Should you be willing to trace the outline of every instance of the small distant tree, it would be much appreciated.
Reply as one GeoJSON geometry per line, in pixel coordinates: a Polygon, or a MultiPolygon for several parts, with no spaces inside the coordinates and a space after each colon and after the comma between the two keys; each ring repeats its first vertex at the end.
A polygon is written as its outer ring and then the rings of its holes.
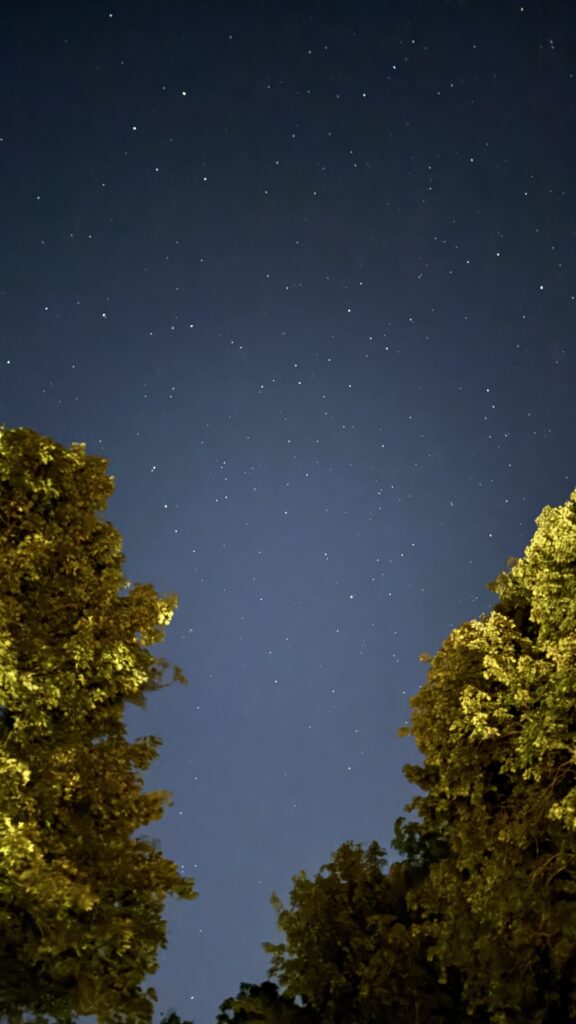
{"type": "Polygon", "coordinates": [[[178,1014],[172,1009],[161,1016],[160,1024],[193,1024],[193,1021],[182,1021],[178,1014]]]}
{"type": "Polygon", "coordinates": [[[216,1019],[216,1024],[321,1024],[320,1020],[310,1008],[304,1008],[296,1004],[295,1000],[280,994],[276,985],[268,981],[258,985],[242,983],[238,995],[223,1001],[216,1019]]]}
{"type": "MultiPolygon", "coordinates": [[[[161,641],[178,602],[174,596],[160,597],[150,584],[130,584],[123,575],[122,536],[101,514],[115,486],[104,458],[88,456],[82,443],[66,448],[28,429],[0,429],[0,701],[3,711],[0,726],[0,1015],[13,1024],[29,1014],[68,1022],[76,1015],[96,1014],[101,1024],[151,1021],[155,991],[140,988],[145,977],[157,969],[157,950],[166,945],[166,928],[162,913],[167,894],[193,899],[194,885],[146,839],[133,837],[136,830],[162,817],[169,792],[143,792],[143,773],[156,756],[160,741],[151,735],[128,743],[123,717],[126,702],[144,706],[146,693],[160,689],[166,664],[146,648],[161,641]]],[[[187,681],[176,667],[173,679],[187,681]]]]}

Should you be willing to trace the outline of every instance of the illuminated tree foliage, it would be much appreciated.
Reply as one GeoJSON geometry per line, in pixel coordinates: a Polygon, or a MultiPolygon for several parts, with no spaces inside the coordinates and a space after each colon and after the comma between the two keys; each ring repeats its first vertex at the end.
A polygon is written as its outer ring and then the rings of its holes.
{"type": "MultiPolygon", "coordinates": [[[[313,1009],[322,1024],[459,1024],[462,1016],[456,975],[445,986],[438,983],[435,970],[427,961],[424,943],[413,931],[414,915],[407,906],[407,880],[418,875],[419,865],[416,858],[410,868],[403,864],[392,864],[386,873],[384,851],[374,842],[365,850],[353,843],[344,843],[312,881],[303,872],[295,876],[288,910],[275,895],[271,901],[278,912],[278,924],[286,939],[280,944],[265,943],[264,948],[272,954],[270,975],[277,977],[288,996],[297,997],[313,1009]]],[[[401,840],[402,825],[399,821],[396,839],[401,840]]]]}
{"type": "Polygon", "coordinates": [[[270,976],[278,978],[285,998],[301,1001],[321,1024],[545,1024],[576,1020],[576,490],[561,508],[546,507],[537,520],[537,530],[522,559],[515,559],[490,587],[499,597],[493,611],[452,631],[435,657],[422,656],[429,666],[426,682],[412,700],[412,724],[399,733],[413,736],[423,757],[421,764],[405,766],[406,777],[423,791],[405,807],[417,820],[397,819],[393,844],[402,859],[386,868],[385,854],[375,842],[366,851],[352,843],[343,844],[312,881],[304,873],[294,876],[289,908],[273,897],[284,942],[263,944],[271,956],[270,976]]]}
{"type": "MultiPolygon", "coordinates": [[[[175,596],[160,597],[150,585],[130,584],[123,576],[122,536],[101,514],[114,487],[104,459],[87,455],[81,443],[67,449],[29,430],[0,428],[0,701],[3,711],[0,724],[0,1015],[14,1023],[25,1013],[67,1021],[77,1014],[97,1014],[100,1022],[150,1021],[156,992],[140,988],[145,976],[157,969],[157,949],[166,945],[166,929],[162,914],[166,895],[194,898],[193,884],[147,840],[133,837],[134,831],[161,817],[171,794],[164,791],[144,793],[142,774],[156,756],[160,740],[151,736],[128,743],[123,719],[126,702],[144,706],[146,693],[160,689],[166,664],[146,648],[162,640],[177,604],[175,596]]],[[[186,682],[178,668],[173,678],[186,682]]]]}
{"type": "Polygon", "coordinates": [[[423,766],[407,766],[404,774],[426,792],[406,808],[417,811],[423,823],[443,822],[450,855],[432,865],[425,881],[413,896],[412,905],[424,916],[421,931],[432,943],[432,954],[442,974],[454,967],[463,975],[468,1009],[481,1009],[487,1021],[503,1022],[576,1020],[576,491],[562,507],[546,507],[537,520],[537,530],[524,555],[490,585],[500,599],[491,613],[454,630],[430,663],[426,684],[413,699],[410,731],[424,757],[423,766]]]}
{"type": "Polygon", "coordinates": [[[320,1019],[309,1010],[297,1005],[291,998],[280,994],[276,985],[268,981],[258,985],[242,983],[238,995],[223,1001],[216,1019],[216,1024],[321,1024],[320,1019]]]}

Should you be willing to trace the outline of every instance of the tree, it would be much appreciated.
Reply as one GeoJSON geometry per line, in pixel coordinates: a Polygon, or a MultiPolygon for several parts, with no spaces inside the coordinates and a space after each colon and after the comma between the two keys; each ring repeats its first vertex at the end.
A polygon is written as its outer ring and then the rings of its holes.
{"type": "Polygon", "coordinates": [[[310,1009],[301,1007],[288,997],[280,994],[276,985],[268,981],[258,985],[242,983],[238,995],[223,1001],[216,1019],[216,1024],[321,1024],[320,1020],[310,1009]]]}
{"type": "MultiPolygon", "coordinates": [[[[499,599],[492,611],[453,630],[435,657],[421,656],[430,665],[425,684],[412,700],[412,724],[398,732],[414,736],[424,763],[405,766],[405,775],[423,791],[405,807],[416,819],[398,818],[392,845],[403,859],[387,868],[384,852],[375,842],[366,849],[345,842],[312,881],[303,872],[294,876],[289,908],[273,897],[284,942],[263,944],[272,957],[269,975],[279,980],[285,998],[300,1001],[321,1024],[460,1024],[551,1024],[576,1018],[576,490],[560,508],[546,507],[537,520],[537,530],[522,559],[510,559],[508,570],[489,585],[499,599]]],[[[268,1018],[237,1015],[238,1024],[268,1018]]]]}
{"type": "MultiPolygon", "coordinates": [[[[70,1022],[76,1014],[96,1014],[106,1024],[150,1021],[155,991],[140,988],[145,976],[157,969],[157,948],[166,945],[166,926],[161,914],[167,894],[193,899],[194,885],[146,839],[133,837],[136,830],[161,817],[170,796],[166,791],[144,792],[142,774],[156,756],[160,741],[151,735],[128,743],[123,718],[126,701],[144,707],[146,693],[160,689],[167,664],[146,648],[161,641],[178,603],[174,595],[160,597],[150,584],[131,584],[123,576],[122,536],[101,514],[115,486],[104,459],[87,455],[82,443],[66,448],[30,430],[0,428],[0,703],[5,711],[0,732],[0,1014],[13,1024],[26,1012],[70,1022]]],[[[176,667],[174,680],[187,682],[176,667]]]]}
{"type": "MultiPolygon", "coordinates": [[[[407,898],[410,873],[402,863],[394,864],[385,872],[385,853],[375,841],[366,850],[349,841],[338,848],[329,864],[323,866],[313,881],[303,872],[294,876],[289,908],[285,908],[276,895],[272,899],[285,940],[278,944],[264,943],[264,949],[271,954],[270,976],[277,977],[288,998],[300,997],[323,1024],[460,1024],[463,1015],[456,972],[443,984],[439,983],[435,969],[428,963],[425,944],[412,927],[418,919],[408,908],[407,898]]],[[[411,866],[412,874],[420,868],[416,859],[411,866]]],[[[399,842],[403,825],[399,823],[397,833],[399,842]]]]}
{"type": "Polygon", "coordinates": [[[193,1021],[182,1021],[178,1014],[172,1009],[161,1016],[160,1024],[193,1024],[193,1021]]]}
{"type": "Polygon", "coordinates": [[[455,968],[464,977],[464,994],[468,1007],[491,1022],[549,1022],[576,1019],[576,490],[562,507],[546,507],[537,520],[537,530],[522,559],[510,561],[509,568],[489,586],[500,598],[492,612],[453,630],[434,658],[423,657],[430,665],[425,685],[412,700],[411,726],[399,731],[413,736],[424,758],[423,765],[406,766],[405,775],[425,792],[406,807],[419,814],[423,830],[442,824],[442,836],[451,854],[431,864],[427,877],[410,898],[411,907],[422,914],[421,932],[431,943],[431,953],[442,975],[455,968]]]}

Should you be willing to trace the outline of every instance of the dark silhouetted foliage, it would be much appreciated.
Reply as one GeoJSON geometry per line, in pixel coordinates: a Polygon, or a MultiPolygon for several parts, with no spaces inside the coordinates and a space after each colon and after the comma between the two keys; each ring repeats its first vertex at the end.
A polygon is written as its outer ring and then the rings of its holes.
{"type": "Polygon", "coordinates": [[[268,981],[258,985],[242,983],[238,995],[223,1001],[216,1019],[216,1024],[321,1024],[320,1019],[309,1009],[303,1008],[287,996],[280,994],[276,985],[268,981]]]}

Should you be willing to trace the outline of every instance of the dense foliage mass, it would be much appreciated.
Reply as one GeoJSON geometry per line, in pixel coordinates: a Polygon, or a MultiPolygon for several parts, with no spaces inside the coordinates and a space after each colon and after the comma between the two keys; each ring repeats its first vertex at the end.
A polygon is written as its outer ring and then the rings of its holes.
{"type": "Polygon", "coordinates": [[[448,966],[462,971],[467,1005],[484,1011],[490,1021],[576,1020],[576,492],[559,508],[546,507],[537,520],[537,530],[522,559],[512,562],[491,586],[500,599],[490,614],[454,630],[431,662],[426,684],[414,698],[411,731],[424,758],[424,765],[406,767],[406,776],[425,791],[409,805],[429,827],[440,820],[451,855],[433,866],[413,900],[424,916],[423,932],[431,939],[433,956],[442,976],[448,966]]]}
{"type": "MultiPolygon", "coordinates": [[[[284,1000],[314,1024],[448,1024],[466,1020],[477,1024],[553,1024],[576,1019],[576,491],[561,508],[545,507],[523,558],[513,561],[490,587],[499,597],[493,611],[454,630],[429,663],[427,680],[412,701],[412,722],[400,734],[412,734],[423,757],[422,764],[405,766],[405,775],[423,791],[406,808],[413,820],[397,819],[393,846],[403,859],[387,867],[384,852],[375,842],[366,850],[346,842],[312,881],[304,873],[294,876],[289,909],[273,896],[284,941],[263,946],[271,955],[270,976],[279,979],[284,1000]]],[[[277,1024],[285,1019],[268,1000],[267,1011],[246,996],[264,986],[244,986],[237,998],[222,1005],[238,1013],[217,1020],[277,1024]]]]}
{"type": "MultiPolygon", "coordinates": [[[[146,648],[162,640],[177,603],[175,596],[160,597],[150,585],[130,584],[123,576],[122,540],[117,530],[100,516],[115,486],[102,458],[87,456],[81,443],[65,448],[29,429],[0,429],[0,700],[3,710],[0,732],[0,1015],[12,1023],[24,1012],[69,1020],[73,1014],[97,1014],[100,1022],[150,1021],[155,990],[142,991],[141,983],[157,966],[157,949],[167,944],[162,910],[168,893],[192,899],[194,885],[148,841],[134,836],[135,831],[162,816],[168,792],[144,792],[142,773],[155,757],[160,740],[151,736],[128,743],[123,718],[126,701],[143,706],[146,693],[159,689],[166,664],[146,648]]],[[[177,668],[173,677],[186,682],[177,668]]]]}

